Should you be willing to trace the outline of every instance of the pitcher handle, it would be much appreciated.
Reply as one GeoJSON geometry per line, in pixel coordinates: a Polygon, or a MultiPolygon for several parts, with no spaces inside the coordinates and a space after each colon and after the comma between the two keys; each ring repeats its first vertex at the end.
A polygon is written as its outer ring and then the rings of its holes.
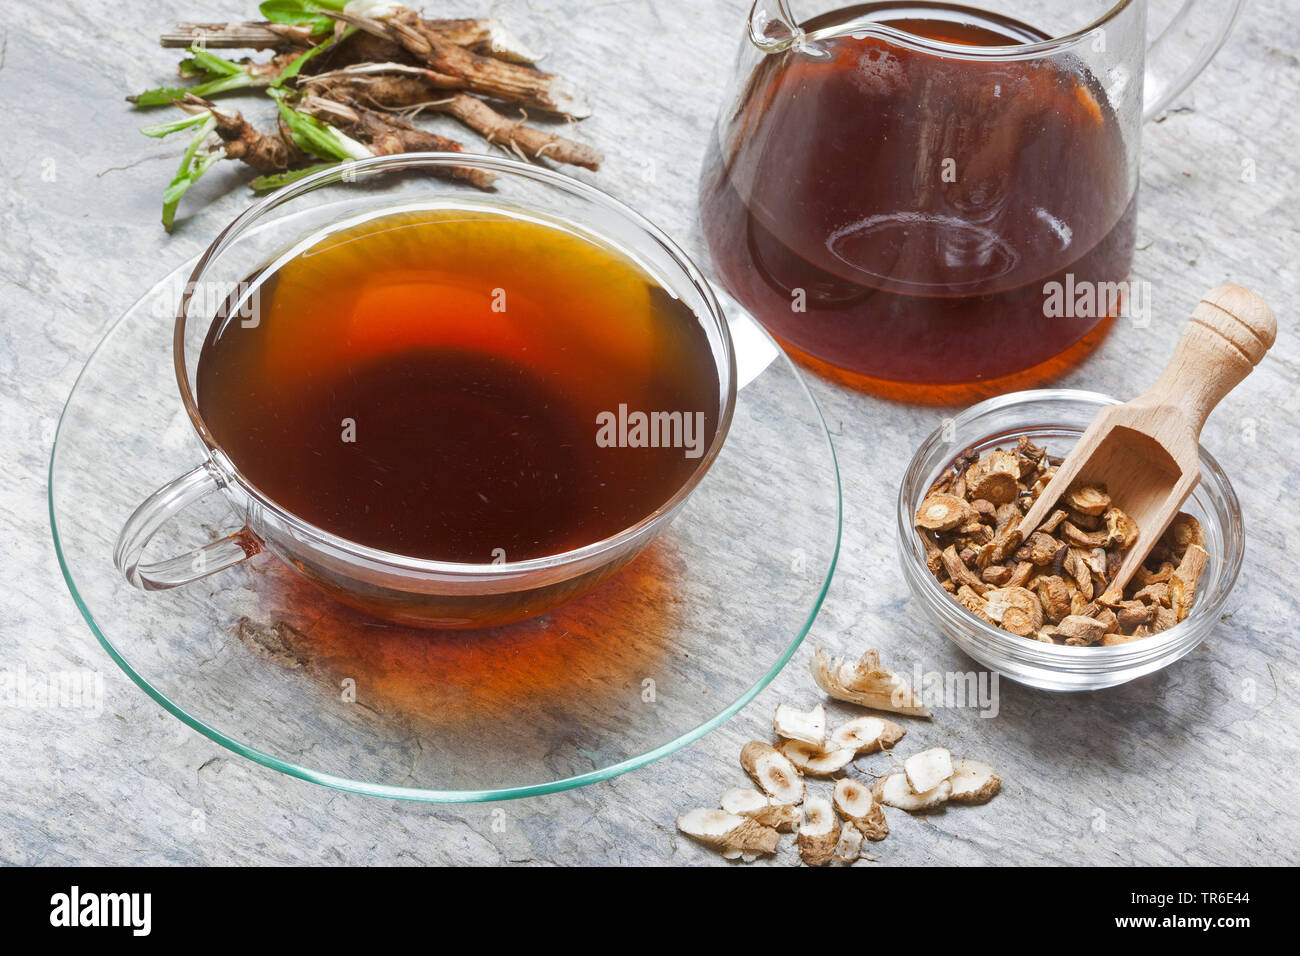
{"type": "Polygon", "coordinates": [[[149,541],[160,528],[186,508],[222,488],[225,483],[210,462],[206,462],[159,488],[141,503],[127,520],[118,538],[114,553],[114,563],[130,584],[147,591],[168,589],[192,582],[237,564],[261,552],[263,548],[261,541],[246,527],[226,537],[207,543],[178,556],[150,564],[140,564],[143,553],[149,541]]]}
{"type": "Polygon", "coordinates": [[[1159,36],[1148,46],[1146,57],[1143,117],[1144,121],[1160,115],[1206,66],[1225,42],[1246,0],[1186,0],[1159,36]]]}

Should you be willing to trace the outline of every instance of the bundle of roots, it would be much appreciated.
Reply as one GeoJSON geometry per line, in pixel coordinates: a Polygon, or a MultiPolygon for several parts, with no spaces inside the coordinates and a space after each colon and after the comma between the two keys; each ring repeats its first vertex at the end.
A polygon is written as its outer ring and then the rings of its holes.
{"type": "MultiPolygon", "coordinates": [[[[156,89],[128,97],[138,108],[175,104],[185,113],[184,119],[143,128],[144,133],[158,138],[183,129],[192,131],[192,140],[164,197],[163,223],[170,230],[181,195],[219,158],[238,160],[260,174],[251,184],[257,190],[272,189],[330,165],[358,158],[416,151],[466,152],[465,144],[414,125],[423,114],[445,114],[477,133],[487,144],[524,160],[556,162],[596,170],[603,159],[598,149],[528,123],[534,115],[571,124],[592,112],[572,83],[535,67],[539,57],[492,18],[429,19],[408,8],[376,0],[302,0],[298,16],[282,1],[275,5],[274,20],[237,23],[180,23],[161,36],[162,46],[189,50],[179,72],[197,84],[156,89]],[[277,105],[277,121],[261,129],[233,110],[219,108],[212,100],[223,93],[249,89],[264,89],[277,105]],[[212,50],[262,51],[270,56],[226,59],[212,50]],[[502,111],[513,108],[517,119],[502,111]]],[[[447,167],[446,174],[480,188],[491,188],[493,173],[468,165],[447,167]]]]}

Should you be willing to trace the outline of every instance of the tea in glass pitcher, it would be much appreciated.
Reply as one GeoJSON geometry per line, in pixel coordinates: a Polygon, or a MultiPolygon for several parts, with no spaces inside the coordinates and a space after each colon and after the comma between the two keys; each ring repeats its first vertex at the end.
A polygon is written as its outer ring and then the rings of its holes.
{"type": "Polygon", "coordinates": [[[1132,258],[1142,95],[1142,3],[1119,4],[1097,26],[1054,40],[1067,27],[1046,13],[1062,4],[1028,4],[1051,22],[1043,27],[996,12],[942,3],[871,3],[830,11],[794,26],[780,1],[773,16],[757,2],[735,94],[724,109],[702,182],[702,219],[713,262],[724,283],[792,352],[855,375],[884,382],[945,385],[985,381],[1032,369],[1067,351],[1114,312],[1132,258]],[[1085,309],[1067,290],[1095,291],[1085,309]]]}

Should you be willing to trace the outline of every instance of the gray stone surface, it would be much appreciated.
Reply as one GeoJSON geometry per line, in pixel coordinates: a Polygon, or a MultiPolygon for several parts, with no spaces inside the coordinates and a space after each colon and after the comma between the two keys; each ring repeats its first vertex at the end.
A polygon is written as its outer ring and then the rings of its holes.
{"type": "MultiPolygon", "coordinates": [[[[249,199],[238,173],[222,170],[188,197],[177,234],[167,238],[157,223],[157,198],[180,147],[144,139],[121,95],[165,80],[177,58],[152,42],[165,20],[249,17],[254,3],[232,0],[167,5],[127,0],[108,6],[73,0],[57,4],[5,4],[0,11],[0,191],[0,407],[3,586],[0,590],[0,669],[37,674],[87,669],[103,675],[105,708],[98,718],[60,709],[0,706],[4,754],[0,792],[0,861],[8,863],[713,863],[717,858],[674,833],[677,808],[711,804],[723,789],[745,782],[735,757],[745,740],[764,735],[777,700],[812,701],[806,661],[815,643],[843,652],[878,645],[900,670],[967,671],[974,665],[919,619],[896,570],[890,522],[895,490],[907,453],[952,410],[891,404],[819,380],[813,386],[834,435],[845,483],[844,544],[834,586],[805,646],[774,684],[726,726],[653,766],[581,790],[500,805],[424,806],[338,793],[257,767],[188,729],[156,706],[109,662],[65,591],[50,539],[46,500],[48,456],[60,407],[99,335],[153,281],[192,255],[249,199]]],[[[1300,838],[1292,791],[1300,759],[1295,586],[1300,398],[1294,297],[1300,292],[1299,60],[1300,28],[1282,0],[1256,0],[1213,65],[1165,118],[1145,128],[1136,278],[1153,286],[1157,312],[1148,330],[1119,324],[1099,351],[1061,383],[1130,396],[1164,360],[1198,292],[1227,279],[1254,287],[1274,303],[1283,331],[1271,357],[1212,417],[1203,442],[1231,471],[1249,530],[1246,565],[1216,634],[1175,667],[1116,689],[1085,695],[1052,695],[1002,683],[999,716],[985,720],[973,709],[946,709],[930,724],[913,723],[903,751],[939,743],[995,762],[1007,784],[993,804],[916,819],[893,813],[894,834],[875,849],[882,863],[1296,863],[1300,838]]],[[[693,206],[698,166],[742,25],[745,3],[672,0],[590,3],[539,0],[520,12],[554,41],[550,65],[591,92],[596,114],[580,132],[607,152],[607,167],[588,179],[633,204],[695,253],[703,252],[693,206]]],[[[453,3],[448,11],[474,12],[487,4],[453,3]]]]}

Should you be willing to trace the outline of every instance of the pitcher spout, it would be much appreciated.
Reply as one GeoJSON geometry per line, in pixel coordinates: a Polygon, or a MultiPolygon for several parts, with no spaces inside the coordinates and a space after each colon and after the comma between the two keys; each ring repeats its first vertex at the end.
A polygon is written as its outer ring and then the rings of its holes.
{"type": "Polygon", "coordinates": [[[763,53],[777,53],[803,44],[805,34],[790,11],[786,0],[755,0],[749,16],[749,39],[763,53]]]}

